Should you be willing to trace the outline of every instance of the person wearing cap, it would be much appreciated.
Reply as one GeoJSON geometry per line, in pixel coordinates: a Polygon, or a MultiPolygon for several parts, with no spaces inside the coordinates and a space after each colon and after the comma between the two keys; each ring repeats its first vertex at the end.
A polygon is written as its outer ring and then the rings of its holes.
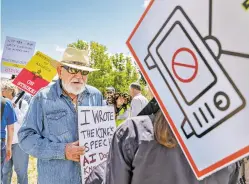
{"type": "Polygon", "coordinates": [[[107,87],[105,93],[105,98],[106,98],[103,103],[106,105],[113,105],[114,101],[113,103],[114,99],[115,89],[114,87],[107,87]]]}
{"type": "Polygon", "coordinates": [[[148,104],[148,100],[141,94],[141,86],[137,83],[132,83],[130,86],[130,94],[132,97],[130,112],[130,117],[134,117],[138,115],[141,110],[148,104]]]}
{"type": "Polygon", "coordinates": [[[90,67],[88,53],[87,51],[69,47],[66,49],[60,62],[51,61],[51,64],[56,67],[59,78],[56,82],[40,90],[31,100],[29,109],[24,120],[23,125],[19,131],[18,135],[20,146],[26,153],[38,158],[38,184],[67,184],[71,183],[76,184],[81,184],[82,180],[81,176],[80,157],[85,151],[84,147],[79,146],[78,121],[77,110],[78,106],[102,106],[103,100],[101,92],[93,86],[87,85],[88,73],[97,70],[90,67]]]}

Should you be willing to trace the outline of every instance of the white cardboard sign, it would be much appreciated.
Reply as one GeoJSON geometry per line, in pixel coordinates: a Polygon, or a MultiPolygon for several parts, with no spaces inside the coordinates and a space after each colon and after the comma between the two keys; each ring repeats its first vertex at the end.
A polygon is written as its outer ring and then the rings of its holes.
{"type": "Polygon", "coordinates": [[[7,35],[5,42],[2,57],[1,61],[1,65],[2,69],[1,68],[2,73],[6,73],[16,75],[18,75],[20,72],[25,66],[29,60],[30,60],[34,53],[36,43],[32,41],[25,40],[17,38],[9,37],[7,35]]]}
{"type": "Polygon", "coordinates": [[[127,44],[156,98],[197,178],[201,179],[248,155],[249,155],[249,126],[248,122],[249,116],[249,85],[248,81],[249,75],[249,7],[241,0],[221,0],[217,1],[207,0],[176,0],[152,0],[145,12],[128,39],[127,44]]]}
{"type": "Polygon", "coordinates": [[[79,141],[81,146],[85,146],[86,152],[84,156],[81,156],[82,181],[83,184],[96,166],[102,163],[107,159],[113,135],[116,129],[115,118],[114,108],[110,106],[94,107],[89,107],[79,106],[78,109],[78,115],[79,137],[79,141]]]}

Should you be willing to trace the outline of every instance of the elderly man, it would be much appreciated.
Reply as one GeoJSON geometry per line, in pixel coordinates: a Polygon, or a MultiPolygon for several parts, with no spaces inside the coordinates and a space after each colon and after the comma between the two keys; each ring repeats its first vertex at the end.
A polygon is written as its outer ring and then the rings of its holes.
{"type": "Polygon", "coordinates": [[[130,86],[130,94],[132,97],[130,113],[130,116],[133,117],[137,116],[148,103],[148,101],[141,93],[141,86],[137,83],[132,83],[130,86]]]}
{"type": "Polygon", "coordinates": [[[76,48],[66,48],[62,61],[56,63],[52,63],[57,69],[59,79],[53,84],[39,91],[32,99],[30,103],[30,107],[25,118],[24,123],[18,134],[21,148],[26,152],[31,155],[38,158],[38,184],[81,184],[81,180],[80,155],[84,154],[85,147],[79,146],[77,107],[80,106],[102,106],[103,98],[99,90],[91,86],[87,85],[86,86],[88,73],[96,70],[89,67],[89,60],[87,51],[75,49],[76,48]]]}

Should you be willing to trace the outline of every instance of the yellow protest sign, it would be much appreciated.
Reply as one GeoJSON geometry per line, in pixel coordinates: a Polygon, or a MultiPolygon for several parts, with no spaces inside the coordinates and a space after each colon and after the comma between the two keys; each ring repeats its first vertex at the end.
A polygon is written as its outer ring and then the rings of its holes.
{"type": "Polygon", "coordinates": [[[12,67],[21,68],[21,69],[25,67],[25,65],[15,63],[3,61],[2,64],[4,66],[8,67],[12,67]]]}
{"type": "Polygon", "coordinates": [[[36,52],[36,53],[31,59],[28,63],[25,68],[33,73],[38,76],[50,82],[53,79],[57,72],[55,68],[51,65],[51,62],[53,59],[39,51],[36,52]]]}

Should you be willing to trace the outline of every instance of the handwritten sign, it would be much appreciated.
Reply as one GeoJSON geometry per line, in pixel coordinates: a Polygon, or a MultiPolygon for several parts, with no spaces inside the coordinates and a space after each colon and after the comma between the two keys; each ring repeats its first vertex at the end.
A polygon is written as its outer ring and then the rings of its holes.
{"type": "Polygon", "coordinates": [[[81,156],[82,181],[84,183],[95,167],[107,160],[109,149],[113,135],[116,129],[115,120],[114,108],[110,106],[96,107],[84,107],[82,106],[78,108],[78,114],[79,136],[79,142],[81,146],[85,146],[86,152],[84,156],[81,156]]]}
{"type": "Polygon", "coordinates": [[[36,43],[32,41],[25,40],[11,37],[6,37],[6,39],[3,51],[2,58],[1,63],[2,61],[2,73],[7,73],[15,75],[18,75],[20,72],[25,66],[32,56],[33,56],[36,43]]]}
{"type": "Polygon", "coordinates": [[[54,61],[53,59],[46,55],[38,51],[31,59],[25,67],[15,79],[13,82],[17,87],[31,94],[31,95],[35,95],[39,89],[48,85],[52,80],[56,74],[56,70],[51,64],[52,61],[54,61]]]}

